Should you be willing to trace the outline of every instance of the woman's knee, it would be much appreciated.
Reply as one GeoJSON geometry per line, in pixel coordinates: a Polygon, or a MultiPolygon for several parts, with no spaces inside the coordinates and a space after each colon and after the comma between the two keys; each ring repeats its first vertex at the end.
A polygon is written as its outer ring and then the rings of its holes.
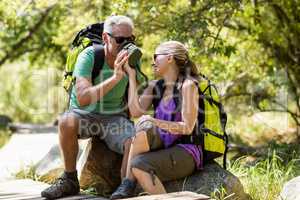
{"type": "Polygon", "coordinates": [[[130,165],[130,169],[132,170],[137,168],[138,169],[142,169],[140,170],[146,171],[150,170],[149,164],[145,158],[144,154],[140,154],[142,155],[138,155],[134,157],[131,161],[130,165]]]}
{"type": "Polygon", "coordinates": [[[131,170],[133,176],[140,182],[140,181],[144,182],[143,179],[143,178],[148,177],[150,177],[154,185],[155,185],[155,176],[156,178],[154,171],[155,170],[149,170],[138,167],[132,167],[131,170]]]}
{"type": "Polygon", "coordinates": [[[141,131],[137,133],[136,134],[132,139],[131,143],[133,144],[131,145],[134,145],[138,143],[144,142],[148,142],[147,137],[147,133],[145,131],[141,131]]]}
{"type": "Polygon", "coordinates": [[[123,146],[124,144],[124,148],[129,148],[132,142],[133,138],[129,137],[131,138],[128,138],[125,140],[123,146]]]}
{"type": "Polygon", "coordinates": [[[135,167],[134,167],[132,168],[131,169],[132,173],[135,178],[137,178],[141,176],[141,174],[142,174],[147,172],[143,170],[135,167]]]}

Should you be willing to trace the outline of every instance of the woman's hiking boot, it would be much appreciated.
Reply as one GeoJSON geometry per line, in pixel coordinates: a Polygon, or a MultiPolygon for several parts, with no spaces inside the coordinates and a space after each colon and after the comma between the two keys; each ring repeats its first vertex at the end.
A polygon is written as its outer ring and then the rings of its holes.
{"type": "Polygon", "coordinates": [[[136,182],[129,179],[124,179],[120,185],[117,189],[111,196],[110,198],[111,200],[120,199],[126,198],[133,197],[135,188],[136,188],[136,182]]]}

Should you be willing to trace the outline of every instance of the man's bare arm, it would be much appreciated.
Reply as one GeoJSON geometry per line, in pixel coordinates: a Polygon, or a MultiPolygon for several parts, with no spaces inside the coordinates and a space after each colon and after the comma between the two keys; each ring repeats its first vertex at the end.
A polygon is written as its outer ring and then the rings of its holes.
{"type": "Polygon", "coordinates": [[[100,99],[112,89],[123,77],[125,73],[122,68],[124,64],[128,59],[128,55],[127,52],[121,52],[117,57],[114,64],[114,72],[113,76],[98,84],[94,86],[93,86],[90,78],[82,77],[77,77],[76,80],[75,86],[77,95],[77,99],[80,105],[81,106],[85,106],[96,102],[100,99]]]}
{"type": "Polygon", "coordinates": [[[79,76],[76,80],[75,88],[76,86],[77,99],[80,105],[81,106],[85,106],[96,102],[104,96],[108,92],[120,81],[116,79],[116,78],[112,76],[112,77],[97,85],[93,86],[90,78],[80,77],[79,76]]]}

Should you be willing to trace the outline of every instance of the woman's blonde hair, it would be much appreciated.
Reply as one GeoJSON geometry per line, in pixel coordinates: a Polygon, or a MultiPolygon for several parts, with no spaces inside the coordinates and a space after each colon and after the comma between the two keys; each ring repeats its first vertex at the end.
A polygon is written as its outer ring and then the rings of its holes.
{"type": "Polygon", "coordinates": [[[157,48],[158,49],[160,53],[172,55],[179,70],[179,75],[184,77],[185,78],[190,76],[194,78],[198,79],[199,73],[197,67],[193,61],[191,61],[189,57],[187,48],[181,43],[177,41],[168,41],[160,44],[157,48]]]}

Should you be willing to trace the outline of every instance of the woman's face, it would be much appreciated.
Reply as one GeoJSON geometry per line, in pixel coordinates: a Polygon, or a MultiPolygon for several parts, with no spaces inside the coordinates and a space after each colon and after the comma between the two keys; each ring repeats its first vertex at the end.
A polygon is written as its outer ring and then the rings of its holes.
{"type": "Polygon", "coordinates": [[[164,52],[157,48],[153,56],[153,64],[152,64],[155,77],[156,76],[163,76],[169,71],[170,65],[170,55],[164,52]]]}

